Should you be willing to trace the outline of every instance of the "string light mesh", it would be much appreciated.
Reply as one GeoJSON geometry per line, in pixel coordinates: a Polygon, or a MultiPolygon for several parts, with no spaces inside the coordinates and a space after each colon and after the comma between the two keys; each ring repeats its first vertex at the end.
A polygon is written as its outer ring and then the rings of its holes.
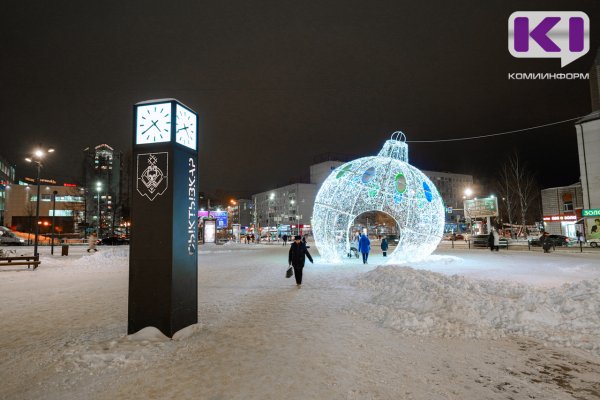
{"type": "Polygon", "coordinates": [[[420,171],[408,163],[408,149],[403,132],[395,132],[385,144],[377,156],[360,158],[342,165],[334,170],[325,181],[316,196],[312,223],[315,242],[321,256],[327,262],[340,262],[349,253],[352,236],[351,227],[357,216],[366,212],[379,211],[387,214],[394,218],[399,228],[399,242],[390,257],[390,262],[407,261],[422,259],[433,252],[442,238],[445,218],[443,201],[438,191],[431,181],[420,171]]]}

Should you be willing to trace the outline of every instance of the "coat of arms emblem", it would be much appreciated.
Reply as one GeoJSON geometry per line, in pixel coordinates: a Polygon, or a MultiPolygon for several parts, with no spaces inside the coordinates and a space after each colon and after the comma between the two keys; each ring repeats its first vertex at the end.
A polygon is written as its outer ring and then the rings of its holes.
{"type": "Polygon", "coordinates": [[[137,154],[137,160],[136,183],[136,188],[140,195],[145,196],[152,202],[158,196],[163,194],[168,187],[168,152],[155,153],[137,154]]]}

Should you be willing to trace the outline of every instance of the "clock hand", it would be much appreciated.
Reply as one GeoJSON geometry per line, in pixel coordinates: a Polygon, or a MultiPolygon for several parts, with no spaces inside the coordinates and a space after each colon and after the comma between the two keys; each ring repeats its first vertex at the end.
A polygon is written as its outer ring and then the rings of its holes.
{"type": "Polygon", "coordinates": [[[154,126],[156,126],[154,121],[151,126],[146,129],[145,131],[141,132],[142,136],[144,134],[154,126]]]}

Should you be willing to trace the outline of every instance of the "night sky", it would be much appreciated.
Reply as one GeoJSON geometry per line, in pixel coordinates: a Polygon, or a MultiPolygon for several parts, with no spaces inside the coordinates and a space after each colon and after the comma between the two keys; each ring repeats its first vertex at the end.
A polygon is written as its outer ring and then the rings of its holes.
{"type": "MultiPolygon", "coordinates": [[[[23,160],[38,142],[56,148],[43,175],[61,181],[77,181],[81,176],[82,149],[104,142],[124,152],[130,152],[133,104],[144,99],[175,97],[199,113],[201,185],[202,191],[263,191],[288,182],[291,178],[305,176],[314,157],[327,151],[362,156],[375,154],[393,131],[402,129],[410,141],[472,136],[517,129],[585,115],[591,111],[588,81],[508,81],[508,72],[588,72],[600,40],[600,1],[577,1],[323,1],[315,2],[261,1],[160,1],[78,2],[13,0],[4,2],[0,19],[0,155],[16,164],[18,176],[34,174],[23,160]],[[561,70],[559,59],[532,60],[512,58],[507,49],[507,20],[512,12],[522,10],[586,11],[591,21],[591,52],[561,70]]],[[[409,150],[411,163],[422,169],[469,173],[490,182],[504,159],[516,149],[531,165],[543,187],[570,184],[579,179],[575,127],[569,123],[520,135],[451,144],[411,144],[409,150]]]]}

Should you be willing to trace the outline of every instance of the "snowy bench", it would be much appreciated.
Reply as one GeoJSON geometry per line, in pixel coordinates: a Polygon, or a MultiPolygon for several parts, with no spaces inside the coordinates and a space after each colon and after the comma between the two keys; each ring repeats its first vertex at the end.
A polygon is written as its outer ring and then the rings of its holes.
{"type": "Polygon", "coordinates": [[[41,262],[39,260],[39,256],[8,256],[6,257],[0,257],[0,266],[27,266],[27,270],[33,267],[33,271],[38,267],[41,262]]]}

